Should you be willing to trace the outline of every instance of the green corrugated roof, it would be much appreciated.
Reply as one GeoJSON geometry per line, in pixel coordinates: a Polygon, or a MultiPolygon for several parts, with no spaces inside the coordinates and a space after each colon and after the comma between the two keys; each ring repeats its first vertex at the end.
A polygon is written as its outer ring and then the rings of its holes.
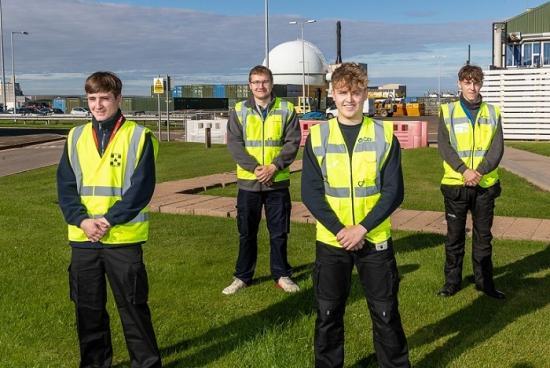
{"type": "Polygon", "coordinates": [[[515,32],[528,33],[526,34],[536,33],[550,32],[550,1],[549,1],[539,6],[531,9],[521,14],[511,18],[506,21],[508,33],[515,32]]]}

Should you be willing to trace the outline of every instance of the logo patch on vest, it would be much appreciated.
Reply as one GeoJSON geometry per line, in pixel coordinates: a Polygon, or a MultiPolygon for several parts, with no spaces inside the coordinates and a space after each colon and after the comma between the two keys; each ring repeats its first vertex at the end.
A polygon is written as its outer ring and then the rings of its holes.
{"type": "Polygon", "coordinates": [[[358,143],[367,142],[371,142],[373,141],[371,137],[361,137],[359,138],[358,139],[358,143]]]}
{"type": "Polygon", "coordinates": [[[121,166],[122,156],[120,153],[111,153],[110,160],[110,165],[114,167],[119,167],[121,166]]]}

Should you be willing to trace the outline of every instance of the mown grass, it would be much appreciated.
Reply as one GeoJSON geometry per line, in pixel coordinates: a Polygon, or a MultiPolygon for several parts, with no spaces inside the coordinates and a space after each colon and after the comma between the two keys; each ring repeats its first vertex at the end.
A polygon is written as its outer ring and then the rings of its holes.
{"type": "MultiPolygon", "coordinates": [[[[402,150],[402,162],[405,190],[405,199],[401,207],[406,209],[440,211],[444,211],[443,199],[440,190],[440,183],[443,172],[441,160],[435,148],[423,148],[411,150],[402,150]]],[[[540,218],[550,218],[550,194],[531,184],[524,179],[501,168],[499,171],[502,185],[502,194],[496,203],[495,213],[499,216],[529,217],[540,218]]],[[[294,173],[291,178],[291,185],[290,190],[293,201],[301,201],[300,187],[301,183],[301,173],[294,173]]],[[[209,189],[205,194],[225,196],[236,196],[237,190],[235,185],[222,188],[209,189]]]]}
{"type": "Polygon", "coordinates": [[[534,153],[540,154],[546,156],[550,156],[550,143],[546,141],[508,141],[504,144],[511,147],[528,151],[534,153]]]}
{"type": "MultiPolygon", "coordinates": [[[[231,297],[222,296],[221,291],[231,280],[237,248],[236,225],[234,219],[152,214],[151,240],[144,248],[150,280],[150,304],[160,347],[166,367],[312,367],[312,345],[315,314],[311,275],[314,258],[314,226],[293,223],[289,246],[289,257],[302,292],[290,296],[274,288],[269,276],[267,236],[264,225],[260,233],[260,251],[255,285],[231,297]]],[[[404,327],[409,341],[412,364],[418,367],[545,367],[550,353],[550,294],[550,246],[537,242],[495,241],[494,256],[496,283],[509,297],[505,302],[494,301],[479,294],[468,281],[464,283],[464,290],[451,299],[440,299],[434,295],[442,283],[443,237],[439,235],[398,232],[393,235],[401,277],[400,306],[404,327]]],[[[78,365],[78,348],[74,323],[74,308],[68,297],[67,268],[71,252],[66,243],[66,229],[56,203],[54,167],[0,178],[0,233],[0,258],[3,262],[0,274],[0,367],[73,367],[78,365]]],[[[355,274],[354,283],[348,303],[346,318],[346,367],[375,367],[368,310],[355,274]]],[[[129,367],[125,344],[113,299],[109,295],[108,308],[111,314],[116,367],[129,367]]],[[[187,176],[188,165],[163,165],[162,160],[175,161],[163,143],[158,177],[187,176]]],[[[472,273],[467,252],[464,276],[472,273]]]]}

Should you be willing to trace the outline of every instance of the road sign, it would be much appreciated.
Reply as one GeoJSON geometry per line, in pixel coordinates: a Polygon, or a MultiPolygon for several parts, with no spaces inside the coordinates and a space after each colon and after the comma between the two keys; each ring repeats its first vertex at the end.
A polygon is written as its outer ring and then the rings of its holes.
{"type": "Polygon", "coordinates": [[[164,92],[164,82],[163,78],[154,78],[153,89],[154,94],[163,94],[164,92]]]}

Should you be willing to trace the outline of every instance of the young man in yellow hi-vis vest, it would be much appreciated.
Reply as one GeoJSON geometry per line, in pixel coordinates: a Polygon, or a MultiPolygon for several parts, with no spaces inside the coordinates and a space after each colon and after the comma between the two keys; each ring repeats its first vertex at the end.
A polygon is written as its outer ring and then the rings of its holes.
{"type": "Polygon", "coordinates": [[[291,203],[289,191],[290,176],[289,167],[296,157],[301,137],[299,122],[295,113],[293,104],[273,95],[273,74],[267,67],[259,65],[249,71],[249,87],[253,96],[247,100],[238,102],[230,115],[227,126],[227,146],[237,166],[238,195],[237,200],[237,224],[239,235],[239,248],[233,282],[221,292],[226,295],[230,295],[249,285],[252,281],[257,259],[257,234],[264,207],[270,239],[270,263],[271,275],[277,286],[288,292],[296,292],[300,289],[291,278],[291,268],[287,260],[287,240],[290,229],[290,219],[291,203]]]}
{"type": "Polygon", "coordinates": [[[72,251],[69,273],[71,298],[75,304],[77,329],[80,347],[81,367],[110,367],[112,363],[112,350],[109,318],[106,308],[107,291],[105,277],[109,280],[121,320],[132,367],[161,367],[161,360],[147,302],[148,296],[148,282],[141,245],[148,239],[149,219],[147,206],[153,194],[155,185],[155,160],[158,149],[158,141],[147,128],[125,119],[120,110],[122,81],[112,72],[96,72],[87,78],[85,85],[88,103],[92,116],[92,122],[71,129],[57,171],[57,180],[59,204],[68,225],[68,236],[72,251]]]}
{"type": "Polygon", "coordinates": [[[443,159],[444,173],[441,183],[441,190],[444,196],[445,212],[447,224],[447,238],[445,244],[446,261],[444,269],[445,283],[437,295],[448,298],[461,290],[463,261],[465,250],[465,229],[468,210],[472,215],[473,226],[472,247],[472,257],[475,287],[488,296],[497,299],[505,299],[505,294],[495,288],[493,280],[492,247],[492,238],[491,229],[493,221],[495,199],[500,195],[501,191],[497,169],[502,157],[504,148],[500,111],[497,107],[483,102],[480,92],[483,82],[483,72],[480,67],[472,65],[464,65],[458,73],[458,86],[461,93],[459,101],[452,102],[441,106],[438,134],[438,149],[443,159]]]}
{"type": "Polygon", "coordinates": [[[317,220],[316,245],[316,260],[314,274],[314,287],[317,304],[317,317],[315,325],[315,364],[316,368],[342,367],[344,363],[344,315],[347,299],[350,291],[353,266],[357,267],[359,278],[364,290],[372,322],[374,344],[379,367],[410,367],[407,343],[398,309],[398,295],[399,277],[391,237],[390,215],[403,201],[403,183],[399,143],[393,134],[393,124],[389,121],[377,121],[363,116],[363,104],[367,96],[367,74],[359,64],[344,63],[332,73],[333,98],[338,110],[338,117],[310,128],[304,153],[302,179],[302,200],[317,220]]]}

